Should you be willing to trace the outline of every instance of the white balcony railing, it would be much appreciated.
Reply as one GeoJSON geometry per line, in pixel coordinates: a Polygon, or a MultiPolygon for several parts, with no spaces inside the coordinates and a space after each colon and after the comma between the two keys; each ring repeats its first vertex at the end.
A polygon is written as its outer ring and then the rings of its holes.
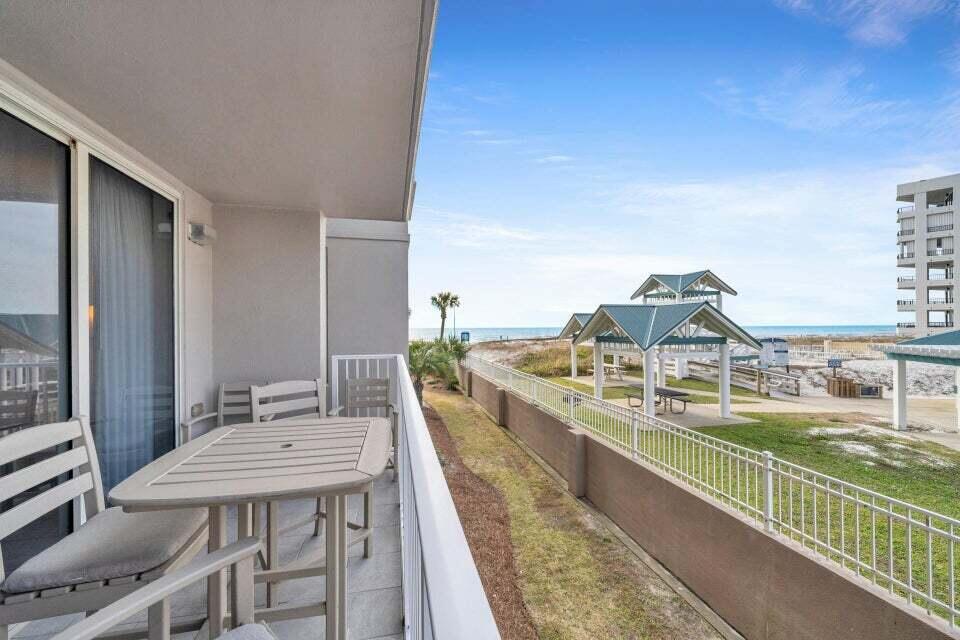
{"type": "Polygon", "coordinates": [[[399,413],[398,456],[401,518],[401,539],[404,634],[406,640],[461,638],[496,639],[500,637],[421,410],[403,356],[396,354],[383,355],[348,355],[332,357],[330,385],[333,406],[339,406],[347,380],[355,378],[390,378],[392,385],[391,396],[399,413]]]}
{"type": "Polygon", "coordinates": [[[769,452],[749,449],[698,432],[486,360],[470,354],[466,362],[471,371],[507,389],[562,420],[570,422],[668,476],[744,515],[780,542],[791,541],[802,545],[854,578],[872,583],[917,607],[912,610],[940,616],[955,628],[960,620],[957,548],[960,543],[960,520],[870,490],[775,457],[769,452]]]}

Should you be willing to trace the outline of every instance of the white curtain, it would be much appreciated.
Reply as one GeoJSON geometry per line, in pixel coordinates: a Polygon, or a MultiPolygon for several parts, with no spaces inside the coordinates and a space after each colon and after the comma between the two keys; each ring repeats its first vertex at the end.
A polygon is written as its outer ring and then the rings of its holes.
{"type": "Polygon", "coordinates": [[[104,486],[107,491],[132,473],[174,446],[173,304],[173,204],[105,163],[90,159],[90,215],[91,421],[101,464],[104,486]]]}

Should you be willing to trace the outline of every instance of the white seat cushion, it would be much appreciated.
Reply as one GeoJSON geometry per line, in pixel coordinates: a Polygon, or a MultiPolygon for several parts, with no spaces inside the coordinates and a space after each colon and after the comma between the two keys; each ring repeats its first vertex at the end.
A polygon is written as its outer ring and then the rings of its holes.
{"type": "Polygon", "coordinates": [[[97,514],[76,531],[30,559],[10,574],[0,587],[4,593],[20,593],[134,575],[159,567],[171,559],[206,522],[207,511],[203,509],[191,509],[135,513],[124,513],[120,507],[113,507],[97,514]]]}
{"type": "Polygon", "coordinates": [[[276,640],[276,638],[263,624],[247,624],[227,632],[219,636],[217,640],[276,640]]]}

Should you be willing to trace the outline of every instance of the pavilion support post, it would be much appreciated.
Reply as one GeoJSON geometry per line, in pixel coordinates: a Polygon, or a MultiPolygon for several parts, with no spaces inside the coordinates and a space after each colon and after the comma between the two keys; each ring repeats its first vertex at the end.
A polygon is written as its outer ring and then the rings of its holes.
{"type": "Polygon", "coordinates": [[[578,374],[577,358],[577,354],[576,345],[574,339],[571,339],[570,355],[571,363],[571,377],[576,378],[578,374]]]}
{"type": "Polygon", "coordinates": [[[675,360],[675,378],[678,380],[684,380],[687,376],[687,359],[678,357],[675,360]]]}
{"type": "Polygon", "coordinates": [[[620,355],[618,354],[613,354],[612,359],[613,357],[613,361],[612,363],[615,367],[619,367],[621,362],[620,359],[620,355]]]}
{"type": "Polygon", "coordinates": [[[894,363],[893,390],[893,425],[896,430],[907,430],[907,412],[906,403],[907,399],[906,384],[907,361],[898,359],[894,363]]]}
{"type": "Polygon", "coordinates": [[[957,389],[956,396],[957,418],[956,431],[960,432],[960,367],[956,367],[956,383],[957,389]]]}
{"type": "Polygon", "coordinates": [[[662,354],[658,354],[657,361],[657,385],[664,387],[667,385],[666,376],[666,364],[665,359],[662,354]]]}
{"type": "Polygon", "coordinates": [[[719,344],[719,416],[722,418],[731,418],[730,401],[730,385],[731,381],[730,370],[730,348],[728,343],[719,344]]]}
{"type": "Polygon", "coordinates": [[[654,348],[649,348],[643,353],[644,393],[644,399],[643,408],[644,414],[651,417],[655,417],[656,405],[656,386],[654,380],[654,374],[656,354],[654,348]]]}
{"type": "Polygon", "coordinates": [[[602,343],[595,339],[594,346],[594,394],[596,399],[602,399],[602,395],[604,379],[604,364],[602,343]]]}

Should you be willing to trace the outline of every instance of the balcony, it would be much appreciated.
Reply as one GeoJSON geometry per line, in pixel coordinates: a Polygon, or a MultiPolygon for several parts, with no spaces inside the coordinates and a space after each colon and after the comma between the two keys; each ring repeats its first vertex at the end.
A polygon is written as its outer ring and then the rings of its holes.
{"type": "MultiPolygon", "coordinates": [[[[399,478],[389,469],[374,482],[372,539],[375,543],[370,557],[363,557],[363,544],[350,544],[345,582],[348,637],[358,640],[399,636],[426,638],[497,638],[496,626],[404,360],[401,355],[335,356],[331,359],[331,396],[334,407],[343,399],[349,378],[387,377],[391,383],[390,398],[396,398],[399,478]]],[[[308,566],[326,547],[326,526],[318,536],[312,526],[293,526],[279,534],[279,560],[284,563],[281,573],[303,574],[279,584],[279,604],[266,609],[262,591],[254,603],[280,640],[314,637],[324,625],[322,608],[304,618],[278,612],[314,607],[325,599],[325,581],[309,578],[308,566]]],[[[206,616],[207,597],[202,589],[186,589],[171,596],[170,605],[179,631],[199,627],[206,616]]],[[[14,626],[10,638],[39,640],[77,621],[69,615],[14,626]]],[[[281,523],[309,522],[316,509],[316,498],[281,502],[281,523]]],[[[360,522],[364,517],[364,497],[360,494],[348,496],[346,510],[348,522],[360,522]]],[[[145,611],[115,626],[116,632],[131,633],[144,627],[148,619],[145,611]]],[[[351,415],[371,415],[367,409],[351,415]]],[[[230,517],[229,528],[237,521],[230,517]]]]}
{"type": "Polygon", "coordinates": [[[898,310],[913,310],[915,307],[916,301],[911,299],[898,299],[896,305],[897,303],[898,310]]]}
{"type": "Polygon", "coordinates": [[[916,328],[916,322],[898,322],[895,326],[899,329],[911,329],[916,328]]]}
{"type": "Polygon", "coordinates": [[[952,231],[954,227],[953,223],[948,223],[950,224],[945,224],[932,226],[928,226],[927,233],[938,233],[952,231]]]}
{"type": "Polygon", "coordinates": [[[897,289],[912,289],[916,287],[916,280],[915,276],[903,276],[897,278],[897,289]]]}
{"type": "Polygon", "coordinates": [[[934,321],[926,323],[929,328],[952,328],[954,325],[953,321],[934,321]]]}
{"type": "Polygon", "coordinates": [[[910,228],[912,229],[904,229],[898,230],[897,235],[898,237],[911,236],[915,234],[915,229],[910,228]]]}
{"type": "Polygon", "coordinates": [[[910,214],[914,213],[915,209],[915,205],[906,205],[898,208],[897,211],[898,216],[906,216],[906,214],[910,214]]]}
{"type": "Polygon", "coordinates": [[[951,296],[946,298],[938,299],[931,299],[927,301],[927,306],[937,308],[947,307],[951,307],[954,303],[954,300],[951,296]]]}
{"type": "Polygon", "coordinates": [[[927,257],[936,257],[949,256],[953,255],[954,251],[953,247],[936,247],[938,248],[927,249],[927,257]]]}
{"type": "Polygon", "coordinates": [[[915,252],[905,252],[897,255],[897,266],[915,266],[915,252]]]}

